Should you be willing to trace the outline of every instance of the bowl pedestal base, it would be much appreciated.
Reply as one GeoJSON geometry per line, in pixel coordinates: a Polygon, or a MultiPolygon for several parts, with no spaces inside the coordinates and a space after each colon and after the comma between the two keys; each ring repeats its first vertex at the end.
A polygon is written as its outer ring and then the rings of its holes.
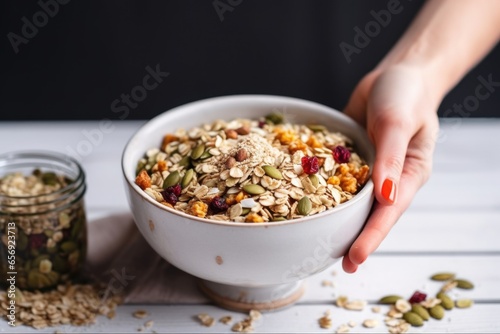
{"type": "Polygon", "coordinates": [[[293,305],[303,294],[305,289],[303,281],[299,281],[278,285],[259,287],[247,287],[231,285],[216,283],[204,280],[200,280],[199,284],[202,291],[214,302],[220,306],[227,309],[247,312],[251,310],[268,311],[275,311],[293,305]]]}

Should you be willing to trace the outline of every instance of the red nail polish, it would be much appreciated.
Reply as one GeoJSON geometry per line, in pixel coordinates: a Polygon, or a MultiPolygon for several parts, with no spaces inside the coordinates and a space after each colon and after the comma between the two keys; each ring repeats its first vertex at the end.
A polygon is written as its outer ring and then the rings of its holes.
{"type": "Polygon", "coordinates": [[[387,201],[391,204],[393,204],[395,200],[396,196],[396,185],[393,181],[389,179],[385,179],[382,186],[381,193],[384,199],[387,201]]]}

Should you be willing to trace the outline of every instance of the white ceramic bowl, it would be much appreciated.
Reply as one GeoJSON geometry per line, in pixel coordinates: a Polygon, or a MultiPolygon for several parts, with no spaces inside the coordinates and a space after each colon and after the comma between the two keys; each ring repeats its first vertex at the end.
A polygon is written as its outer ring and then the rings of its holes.
{"type": "Polygon", "coordinates": [[[239,309],[259,308],[264,310],[279,308],[294,302],[301,294],[300,281],[304,278],[324,270],[329,267],[342,257],[361,230],[369,213],[373,200],[373,184],[371,179],[354,198],[347,202],[322,213],[299,219],[280,222],[253,224],[215,221],[194,217],[161,205],[151,198],[134,183],[136,163],[150,147],[158,147],[164,135],[182,127],[187,129],[218,119],[257,118],[275,111],[284,113],[287,120],[295,123],[312,124],[323,124],[333,131],[340,131],[355,141],[357,151],[371,166],[374,158],[374,150],[364,130],[352,120],[341,113],[323,105],[295,98],[259,95],[239,95],[213,98],[184,105],[166,112],[147,122],[131,139],[125,148],[122,159],[122,165],[129,204],[139,229],[149,244],[167,261],[186,272],[204,280],[203,289],[216,301],[227,307],[239,309]]]}

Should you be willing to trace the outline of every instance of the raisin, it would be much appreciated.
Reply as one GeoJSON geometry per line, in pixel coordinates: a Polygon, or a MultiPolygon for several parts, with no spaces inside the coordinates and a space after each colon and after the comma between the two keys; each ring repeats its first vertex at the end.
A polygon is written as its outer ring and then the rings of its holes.
{"type": "Polygon", "coordinates": [[[217,196],[213,198],[209,206],[212,211],[216,213],[224,211],[228,209],[228,204],[227,204],[225,199],[218,196],[217,196]]]}
{"type": "Polygon", "coordinates": [[[346,147],[338,145],[340,146],[336,146],[332,153],[334,160],[338,163],[345,163],[349,162],[351,155],[350,151],[346,148],[346,147]]]}
{"type": "Polygon", "coordinates": [[[172,205],[174,205],[177,203],[178,199],[178,198],[173,192],[169,192],[166,190],[162,192],[161,193],[163,197],[166,202],[172,205]]]}
{"type": "Polygon", "coordinates": [[[34,249],[37,250],[41,248],[45,245],[47,238],[45,234],[43,233],[39,233],[41,234],[33,234],[29,235],[29,243],[30,249],[34,249]]]}
{"type": "Polygon", "coordinates": [[[427,295],[418,291],[417,292],[416,290],[409,300],[409,302],[413,304],[414,303],[419,303],[426,300],[427,295]]]}
{"type": "Polygon", "coordinates": [[[177,197],[179,197],[181,193],[182,189],[181,185],[180,184],[176,184],[176,185],[168,187],[167,187],[165,191],[168,193],[172,193],[177,197]]]}
{"type": "Polygon", "coordinates": [[[306,174],[314,174],[318,172],[319,168],[319,162],[317,157],[315,156],[311,157],[307,156],[303,156],[301,160],[301,164],[303,169],[306,174]]]}

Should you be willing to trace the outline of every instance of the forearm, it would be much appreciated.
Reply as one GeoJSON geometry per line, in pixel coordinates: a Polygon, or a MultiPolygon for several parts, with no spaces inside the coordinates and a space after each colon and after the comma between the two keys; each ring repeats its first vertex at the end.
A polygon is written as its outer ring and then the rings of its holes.
{"type": "Polygon", "coordinates": [[[500,37],[500,0],[429,0],[424,6],[412,24],[399,41],[377,67],[380,71],[392,64],[408,64],[420,66],[432,78],[429,83],[438,98],[442,98],[470,69],[486,55],[497,42],[500,37]]]}

